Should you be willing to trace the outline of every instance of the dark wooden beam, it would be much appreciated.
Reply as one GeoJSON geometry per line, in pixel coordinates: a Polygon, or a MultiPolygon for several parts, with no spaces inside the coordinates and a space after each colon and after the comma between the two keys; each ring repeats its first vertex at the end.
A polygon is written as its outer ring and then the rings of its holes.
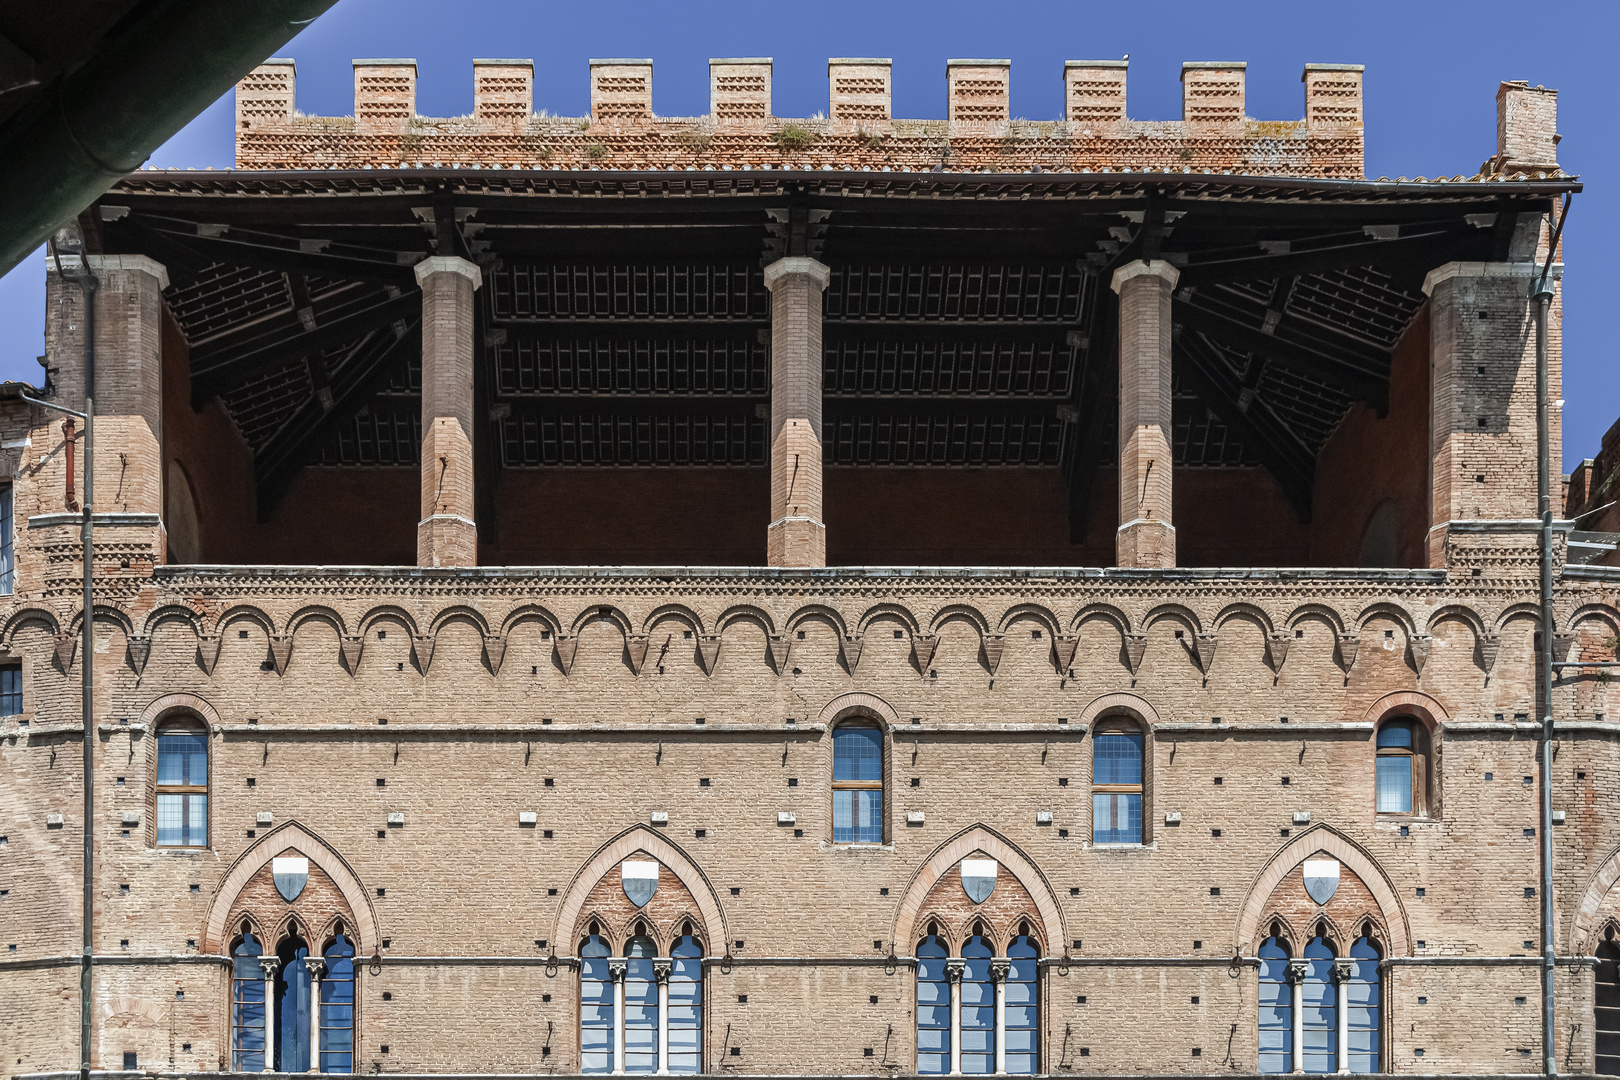
{"type": "Polygon", "coordinates": [[[398,367],[421,350],[420,311],[401,335],[392,327],[377,328],[358,348],[358,352],[345,363],[332,385],[333,407],[325,409],[312,395],[255,455],[256,489],[259,521],[268,521],[299,470],[318,456],[327,437],[342,424],[353,423],[356,411],[387,385],[398,367]]]}
{"type": "Polygon", "coordinates": [[[1181,268],[1180,288],[1322,273],[1362,266],[1372,266],[1388,270],[1393,262],[1420,262],[1429,268],[1473,254],[1483,257],[1489,238],[1488,231],[1464,227],[1426,231],[1392,239],[1333,245],[1286,253],[1201,260],[1194,253],[1190,262],[1181,268]]]}
{"type": "Polygon", "coordinates": [[[1171,355],[1183,382],[1226,426],[1277,480],[1302,523],[1311,521],[1315,458],[1261,401],[1243,393],[1243,383],[1217,358],[1203,348],[1193,332],[1177,333],[1171,355]]]}
{"type": "Polygon", "coordinates": [[[355,340],[382,326],[420,316],[421,300],[419,292],[414,290],[383,300],[306,331],[265,341],[261,338],[240,348],[227,347],[198,349],[192,356],[192,380],[194,404],[206,401],[234,384],[278,368],[303,356],[355,340]]]}
{"type": "Polygon", "coordinates": [[[413,267],[393,260],[385,261],[319,251],[308,251],[225,235],[207,236],[189,234],[172,226],[162,227],[137,219],[132,216],[110,224],[114,234],[125,234],[139,250],[154,244],[155,238],[168,241],[162,247],[169,252],[184,251],[193,264],[221,263],[330,278],[375,281],[405,287],[415,286],[413,267]]]}
{"type": "Polygon", "coordinates": [[[1172,319],[1174,323],[1209,335],[1242,352],[1252,352],[1267,356],[1280,365],[1340,387],[1353,397],[1380,408],[1387,407],[1388,375],[1371,370],[1363,363],[1295,339],[1282,337],[1250,327],[1224,315],[1202,308],[1178,294],[1172,304],[1172,319]]]}

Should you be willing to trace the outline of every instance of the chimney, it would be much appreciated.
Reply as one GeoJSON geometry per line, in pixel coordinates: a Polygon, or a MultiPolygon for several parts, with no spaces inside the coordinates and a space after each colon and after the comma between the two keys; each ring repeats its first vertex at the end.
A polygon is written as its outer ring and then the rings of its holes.
{"type": "Polygon", "coordinates": [[[953,124],[999,125],[1008,122],[1010,115],[1010,60],[980,59],[952,59],[947,61],[948,99],[948,120],[953,124]]]}
{"type": "Polygon", "coordinates": [[[416,63],[414,59],[355,59],[353,63],[355,80],[355,117],[360,131],[402,131],[416,114],[416,63]]]}
{"type": "Polygon", "coordinates": [[[1128,61],[1072,61],[1065,61],[1064,70],[1065,119],[1073,123],[1104,125],[1119,123],[1126,119],[1126,96],[1128,61]]]}
{"type": "Polygon", "coordinates": [[[474,59],[474,118],[483,124],[514,127],[524,125],[532,114],[533,61],[528,59],[474,59]]]}
{"type": "Polygon", "coordinates": [[[1538,86],[1532,87],[1525,81],[1501,82],[1497,94],[1498,147],[1496,169],[1500,172],[1554,171],[1558,169],[1556,146],[1560,139],[1556,131],[1557,91],[1538,86]]]}
{"type": "Polygon", "coordinates": [[[829,116],[835,123],[835,129],[853,131],[859,129],[875,132],[888,132],[891,127],[891,60],[871,58],[833,58],[828,61],[829,95],[829,116]]]}
{"type": "Polygon", "coordinates": [[[1188,131],[1206,134],[1242,134],[1245,117],[1245,90],[1246,62],[1184,62],[1181,74],[1183,89],[1183,119],[1188,131]]]}
{"type": "Polygon", "coordinates": [[[714,58],[710,60],[711,116],[720,124],[743,124],[765,121],[771,114],[772,58],[714,58]]]}
{"type": "Polygon", "coordinates": [[[593,59],[589,61],[591,74],[591,121],[595,123],[647,120],[652,118],[652,59],[593,59]]]}
{"type": "Polygon", "coordinates": [[[1363,122],[1363,65],[1327,64],[1306,64],[1301,78],[1305,92],[1305,118],[1310,135],[1332,135],[1359,129],[1363,122]]]}
{"type": "Polygon", "coordinates": [[[235,112],[237,132],[251,131],[260,126],[288,120],[293,116],[296,67],[294,60],[273,58],[253,69],[236,86],[235,112]]]}

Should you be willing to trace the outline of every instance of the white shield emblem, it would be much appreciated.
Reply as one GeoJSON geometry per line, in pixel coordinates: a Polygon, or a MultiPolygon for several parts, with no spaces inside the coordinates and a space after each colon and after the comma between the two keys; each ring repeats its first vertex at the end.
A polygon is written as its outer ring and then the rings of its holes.
{"type": "Polygon", "coordinates": [[[656,892],[659,878],[659,864],[654,861],[627,860],[621,864],[621,876],[623,888],[626,895],[635,906],[639,908],[647,904],[656,892]]]}
{"type": "Polygon", "coordinates": [[[307,881],[309,865],[307,858],[277,856],[272,859],[272,870],[273,880],[277,890],[284,900],[290,903],[296,900],[303,890],[307,881]]]}
{"type": "Polygon", "coordinates": [[[1330,858],[1308,859],[1304,862],[1303,872],[1305,889],[1310,897],[1319,905],[1324,905],[1335,895],[1340,879],[1340,862],[1330,858]]]}
{"type": "Polygon", "coordinates": [[[994,859],[964,859],[961,864],[961,876],[964,893],[976,904],[981,904],[990,896],[996,883],[998,864],[994,859]]]}

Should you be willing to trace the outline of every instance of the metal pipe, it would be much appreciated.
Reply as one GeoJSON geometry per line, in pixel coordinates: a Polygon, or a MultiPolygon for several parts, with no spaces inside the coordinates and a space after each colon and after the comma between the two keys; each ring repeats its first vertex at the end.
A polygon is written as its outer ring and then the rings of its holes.
{"type": "Polygon", "coordinates": [[[79,282],[85,302],[84,335],[84,486],[82,534],[83,600],[81,659],[81,702],[83,729],[83,880],[82,887],[83,959],[80,990],[81,1080],[89,1080],[91,1067],[92,1013],[94,842],[94,762],[95,740],[94,702],[93,503],[95,361],[95,296],[99,283],[89,267],[89,257],[85,253],[79,282]]]}
{"type": "Polygon", "coordinates": [[[1549,1076],[1557,1075],[1555,1000],[1555,936],[1553,844],[1551,796],[1554,728],[1552,686],[1554,677],[1553,642],[1554,633],[1552,544],[1553,516],[1551,503],[1548,320],[1553,291],[1549,276],[1570,206],[1570,196],[1566,194],[1541,274],[1532,279],[1531,298],[1536,304],[1536,393],[1538,510],[1541,521],[1539,533],[1540,563],[1540,677],[1538,681],[1538,705],[1541,716],[1540,772],[1541,776],[1540,809],[1543,1073],[1549,1076]]]}

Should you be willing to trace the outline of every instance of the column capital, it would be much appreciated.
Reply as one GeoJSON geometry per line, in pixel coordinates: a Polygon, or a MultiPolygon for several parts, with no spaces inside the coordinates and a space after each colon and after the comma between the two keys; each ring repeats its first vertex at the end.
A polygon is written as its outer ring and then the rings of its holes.
{"type": "Polygon", "coordinates": [[[990,958],[988,970],[990,980],[994,983],[1004,982],[1010,974],[1010,959],[1005,957],[990,958]]]}
{"type": "Polygon", "coordinates": [[[274,978],[276,973],[280,966],[281,962],[279,957],[272,956],[266,957],[261,956],[258,961],[265,979],[274,978]]]}
{"type": "Polygon", "coordinates": [[[1333,960],[1332,971],[1334,981],[1341,983],[1347,983],[1354,977],[1355,969],[1355,961],[1349,958],[1340,957],[1333,960]]]}
{"type": "Polygon", "coordinates": [[[168,289],[170,282],[166,267],[148,256],[131,254],[115,255],[60,255],[54,257],[47,252],[45,259],[48,272],[56,271],[59,259],[61,268],[66,271],[80,269],[88,260],[89,269],[95,273],[126,271],[144,272],[157,280],[161,288],[168,289]]]}
{"type": "Polygon", "coordinates": [[[319,979],[324,973],[326,965],[324,958],[316,956],[305,956],[304,963],[312,978],[319,979]]]}
{"type": "Polygon", "coordinates": [[[457,256],[430,256],[415,264],[414,271],[418,284],[425,284],[428,277],[438,273],[454,273],[469,279],[475,291],[481,287],[482,281],[481,269],[475,264],[457,256]]]}
{"type": "MultiPolygon", "coordinates": [[[[1477,262],[1453,261],[1442,265],[1428,272],[1422,284],[1422,292],[1429,297],[1436,286],[1454,278],[1523,278],[1528,283],[1531,278],[1539,278],[1542,262],[1477,262]]],[[[1548,275],[1555,280],[1561,280],[1564,274],[1564,263],[1555,260],[1548,275]]]]}
{"type": "Polygon", "coordinates": [[[820,289],[826,289],[830,279],[830,268],[816,259],[805,257],[784,257],[766,266],[764,270],[764,283],[767,289],[773,289],[778,281],[789,275],[802,275],[810,277],[820,289]]]}
{"type": "Polygon", "coordinates": [[[624,958],[609,958],[608,967],[611,980],[615,982],[621,982],[627,977],[628,961],[624,958]]]}
{"type": "Polygon", "coordinates": [[[1293,959],[1288,962],[1287,969],[1287,980],[1292,984],[1302,983],[1309,974],[1310,962],[1302,959],[1293,959]]]}
{"type": "Polygon", "coordinates": [[[945,967],[945,974],[948,982],[954,984],[960,983],[965,975],[965,959],[958,957],[946,958],[945,967]]]}
{"type": "Polygon", "coordinates": [[[1171,289],[1175,288],[1179,280],[1179,269],[1168,261],[1162,260],[1142,260],[1138,259],[1116,269],[1110,286],[1114,292],[1119,293],[1125,283],[1137,277],[1148,276],[1156,277],[1166,282],[1171,289]]]}
{"type": "Polygon", "coordinates": [[[655,958],[652,963],[655,982],[662,984],[667,983],[672,974],[672,958],[655,958]]]}

